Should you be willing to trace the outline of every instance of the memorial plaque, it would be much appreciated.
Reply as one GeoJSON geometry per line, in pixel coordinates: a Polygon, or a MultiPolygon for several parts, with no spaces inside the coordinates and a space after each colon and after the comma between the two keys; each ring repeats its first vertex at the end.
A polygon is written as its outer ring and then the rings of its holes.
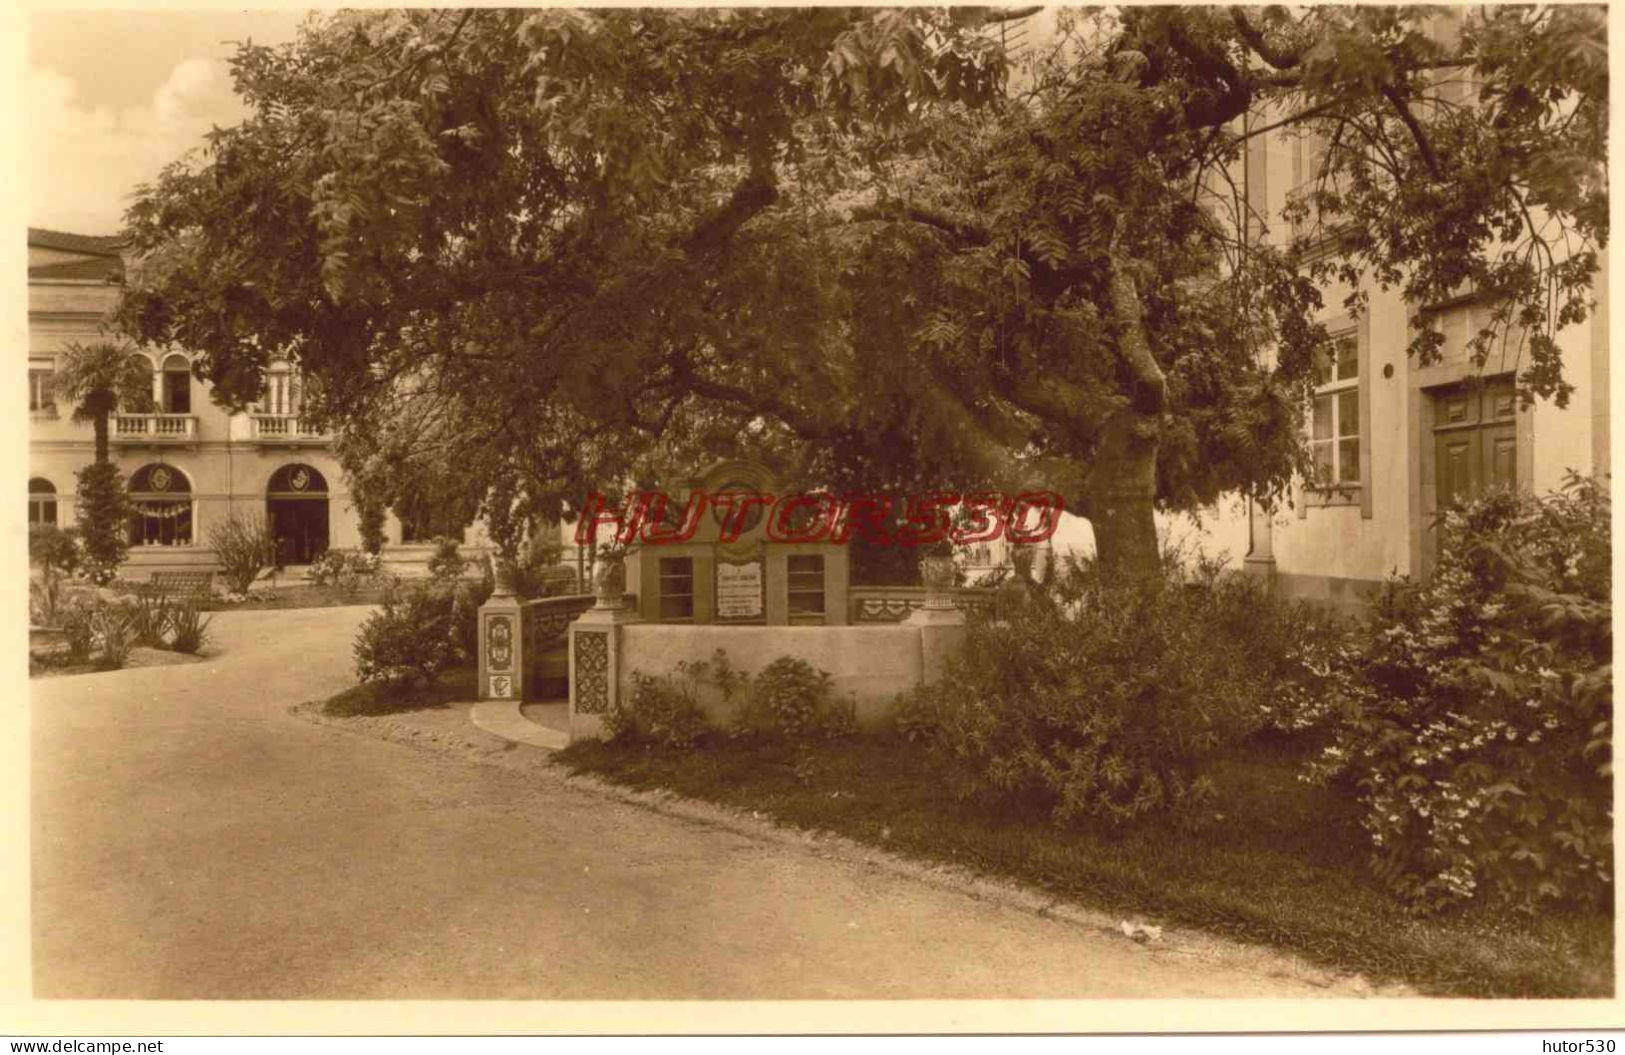
{"type": "Polygon", "coordinates": [[[762,562],[756,561],[742,564],[722,563],[717,564],[716,612],[717,618],[728,619],[760,618],[763,614],[763,577],[762,562]]]}

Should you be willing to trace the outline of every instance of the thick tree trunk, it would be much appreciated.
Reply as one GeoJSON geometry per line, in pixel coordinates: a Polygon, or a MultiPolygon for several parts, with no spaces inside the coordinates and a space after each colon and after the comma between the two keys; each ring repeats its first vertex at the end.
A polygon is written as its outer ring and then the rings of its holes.
{"type": "Polygon", "coordinates": [[[93,420],[94,434],[94,456],[97,463],[107,463],[110,459],[110,443],[109,439],[110,423],[110,416],[107,412],[97,413],[93,420]]]}
{"type": "Polygon", "coordinates": [[[1110,415],[1102,431],[1101,441],[1085,482],[1085,495],[1096,540],[1097,558],[1103,568],[1138,577],[1158,574],[1161,561],[1154,518],[1157,458],[1160,445],[1160,418],[1166,406],[1166,379],[1152,352],[1144,324],[1143,308],[1129,261],[1118,250],[1122,220],[1119,216],[1109,252],[1113,314],[1118,328],[1118,352],[1132,379],[1128,403],[1110,415]]]}
{"type": "Polygon", "coordinates": [[[1107,425],[1084,485],[1085,512],[1094,531],[1099,566],[1110,571],[1136,577],[1150,577],[1159,573],[1161,561],[1154,516],[1159,439],[1156,421],[1126,409],[1114,415],[1107,425]]]}

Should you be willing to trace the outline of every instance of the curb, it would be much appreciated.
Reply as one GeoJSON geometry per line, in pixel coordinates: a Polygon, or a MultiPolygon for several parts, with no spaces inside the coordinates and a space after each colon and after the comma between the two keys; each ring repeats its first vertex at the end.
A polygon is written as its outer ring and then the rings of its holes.
{"type": "Polygon", "coordinates": [[[490,700],[476,703],[470,708],[470,717],[474,725],[486,732],[503,739],[551,751],[562,750],[569,745],[569,737],[566,733],[543,726],[525,717],[518,701],[490,700]]]}

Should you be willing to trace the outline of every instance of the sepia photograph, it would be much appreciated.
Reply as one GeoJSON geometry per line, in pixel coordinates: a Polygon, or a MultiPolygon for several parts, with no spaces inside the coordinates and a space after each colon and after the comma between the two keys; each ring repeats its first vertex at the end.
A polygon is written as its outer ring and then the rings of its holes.
{"type": "Polygon", "coordinates": [[[11,1035],[1165,1031],[1625,1028],[1615,1000],[1607,9],[1601,5],[1128,6],[25,8],[13,109],[28,254],[13,330],[26,345],[28,410],[12,459],[26,484],[27,686],[17,685],[14,1000],[11,1035]]]}

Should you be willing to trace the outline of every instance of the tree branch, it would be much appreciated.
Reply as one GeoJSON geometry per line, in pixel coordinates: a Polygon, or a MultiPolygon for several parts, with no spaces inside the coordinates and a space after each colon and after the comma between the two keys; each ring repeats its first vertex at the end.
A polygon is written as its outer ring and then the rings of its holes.
{"type": "Polygon", "coordinates": [[[1396,87],[1390,84],[1383,84],[1381,91],[1393,106],[1402,121],[1409,130],[1418,150],[1432,175],[1438,179],[1441,175],[1440,163],[1423,129],[1396,87]]]}
{"type": "Polygon", "coordinates": [[[959,219],[925,206],[893,201],[855,208],[851,214],[853,222],[888,221],[907,221],[934,228],[963,243],[975,246],[985,246],[993,240],[991,232],[977,224],[959,219]]]}
{"type": "Polygon", "coordinates": [[[1295,69],[1301,61],[1300,55],[1282,51],[1271,45],[1261,32],[1249,22],[1242,8],[1233,5],[1230,9],[1232,20],[1244,42],[1267,63],[1278,71],[1289,71],[1295,69]]]}

